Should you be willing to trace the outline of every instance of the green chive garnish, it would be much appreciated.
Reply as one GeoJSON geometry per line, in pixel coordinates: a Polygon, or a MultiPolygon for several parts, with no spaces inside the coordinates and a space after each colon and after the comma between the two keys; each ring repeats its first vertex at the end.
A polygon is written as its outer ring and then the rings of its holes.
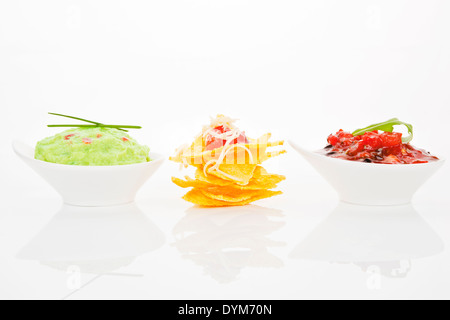
{"type": "Polygon", "coordinates": [[[116,129],[127,132],[129,131],[125,129],[139,129],[143,128],[141,126],[127,125],[115,125],[105,124],[98,122],[81,118],[68,115],[66,115],[55,113],[50,113],[48,114],[52,115],[68,118],[85,122],[90,123],[88,124],[59,124],[49,125],[47,126],[53,128],[58,127],[65,128],[69,127],[76,128],[111,128],[116,129]]]}

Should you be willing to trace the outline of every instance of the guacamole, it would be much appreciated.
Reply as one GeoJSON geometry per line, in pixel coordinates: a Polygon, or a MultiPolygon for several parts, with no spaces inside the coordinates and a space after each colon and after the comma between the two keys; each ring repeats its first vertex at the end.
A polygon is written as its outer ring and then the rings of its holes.
{"type": "Polygon", "coordinates": [[[97,128],[81,128],[71,129],[45,139],[37,143],[35,150],[35,159],[58,164],[86,166],[102,166],[125,165],[148,162],[150,161],[149,154],[149,147],[139,144],[125,132],[117,129],[95,127],[97,128]]]}

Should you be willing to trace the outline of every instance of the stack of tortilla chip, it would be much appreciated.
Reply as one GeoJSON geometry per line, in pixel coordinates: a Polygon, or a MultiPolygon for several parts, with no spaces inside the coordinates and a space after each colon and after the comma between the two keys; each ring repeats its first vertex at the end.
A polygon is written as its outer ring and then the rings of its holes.
{"type": "Polygon", "coordinates": [[[281,181],[285,180],[284,175],[270,174],[260,165],[264,161],[286,152],[285,150],[271,152],[267,152],[268,147],[282,146],[285,142],[281,141],[270,143],[271,134],[267,134],[258,139],[249,139],[249,143],[228,146],[225,159],[220,159],[224,146],[207,152],[202,135],[189,147],[183,149],[175,156],[169,159],[185,165],[191,165],[197,167],[194,180],[186,175],[185,180],[173,177],[171,181],[183,188],[193,188],[182,199],[201,206],[213,207],[234,206],[246,205],[258,200],[282,194],[282,191],[273,191],[281,181]],[[216,162],[220,161],[220,166],[209,165],[216,162]]]}
{"type": "Polygon", "coordinates": [[[242,165],[246,168],[240,172],[248,174],[244,177],[248,182],[244,184],[240,182],[232,181],[229,179],[224,179],[212,174],[205,176],[202,166],[198,168],[195,174],[195,179],[186,176],[184,180],[173,177],[172,181],[179,186],[183,188],[194,188],[182,198],[197,205],[214,207],[229,206],[240,206],[249,204],[257,200],[271,197],[283,193],[280,191],[274,191],[270,190],[277,187],[278,183],[286,179],[283,175],[269,174],[262,166],[250,165],[242,165]]]}

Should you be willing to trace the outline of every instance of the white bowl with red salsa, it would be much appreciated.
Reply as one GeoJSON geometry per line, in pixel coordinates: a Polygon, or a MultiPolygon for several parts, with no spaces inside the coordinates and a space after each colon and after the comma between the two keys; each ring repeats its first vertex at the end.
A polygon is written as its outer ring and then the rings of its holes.
{"type": "MultiPolygon", "coordinates": [[[[409,143],[412,139],[412,126],[409,124],[410,136],[405,138],[402,133],[392,132],[392,124],[396,125],[400,123],[397,119],[391,119],[380,127],[390,131],[372,130],[358,130],[353,133],[340,130],[335,134],[330,135],[327,140],[328,144],[324,149],[314,152],[305,149],[290,141],[291,146],[303,156],[334,188],[338,193],[341,200],[345,202],[362,205],[400,205],[410,203],[414,194],[444,163],[444,159],[432,155],[428,152],[414,147],[409,143]]],[[[372,129],[375,125],[367,127],[372,129]]]]}

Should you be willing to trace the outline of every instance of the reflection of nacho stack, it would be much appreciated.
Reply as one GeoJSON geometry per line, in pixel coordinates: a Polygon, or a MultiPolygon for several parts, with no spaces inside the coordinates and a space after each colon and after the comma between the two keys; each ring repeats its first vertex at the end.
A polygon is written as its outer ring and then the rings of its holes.
{"type": "Polygon", "coordinates": [[[178,151],[177,155],[170,159],[186,166],[191,165],[197,167],[194,180],[186,176],[184,180],[172,177],[173,182],[182,188],[194,188],[182,198],[197,205],[214,207],[227,206],[237,206],[246,205],[258,200],[274,196],[283,193],[279,191],[272,191],[285,177],[280,175],[270,174],[261,166],[262,162],[281,154],[285,153],[285,150],[268,152],[268,148],[283,145],[284,141],[269,142],[271,135],[267,134],[258,139],[247,139],[233,124],[233,120],[219,115],[209,127],[205,127],[202,133],[197,137],[192,145],[178,151]],[[225,126],[228,131],[214,136],[223,140],[223,144],[216,148],[208,150],[206,141],[211,131],[219,126],[225,126]],[[238,137],[244,137],[245,143],[236,143],[238,137]]]}

